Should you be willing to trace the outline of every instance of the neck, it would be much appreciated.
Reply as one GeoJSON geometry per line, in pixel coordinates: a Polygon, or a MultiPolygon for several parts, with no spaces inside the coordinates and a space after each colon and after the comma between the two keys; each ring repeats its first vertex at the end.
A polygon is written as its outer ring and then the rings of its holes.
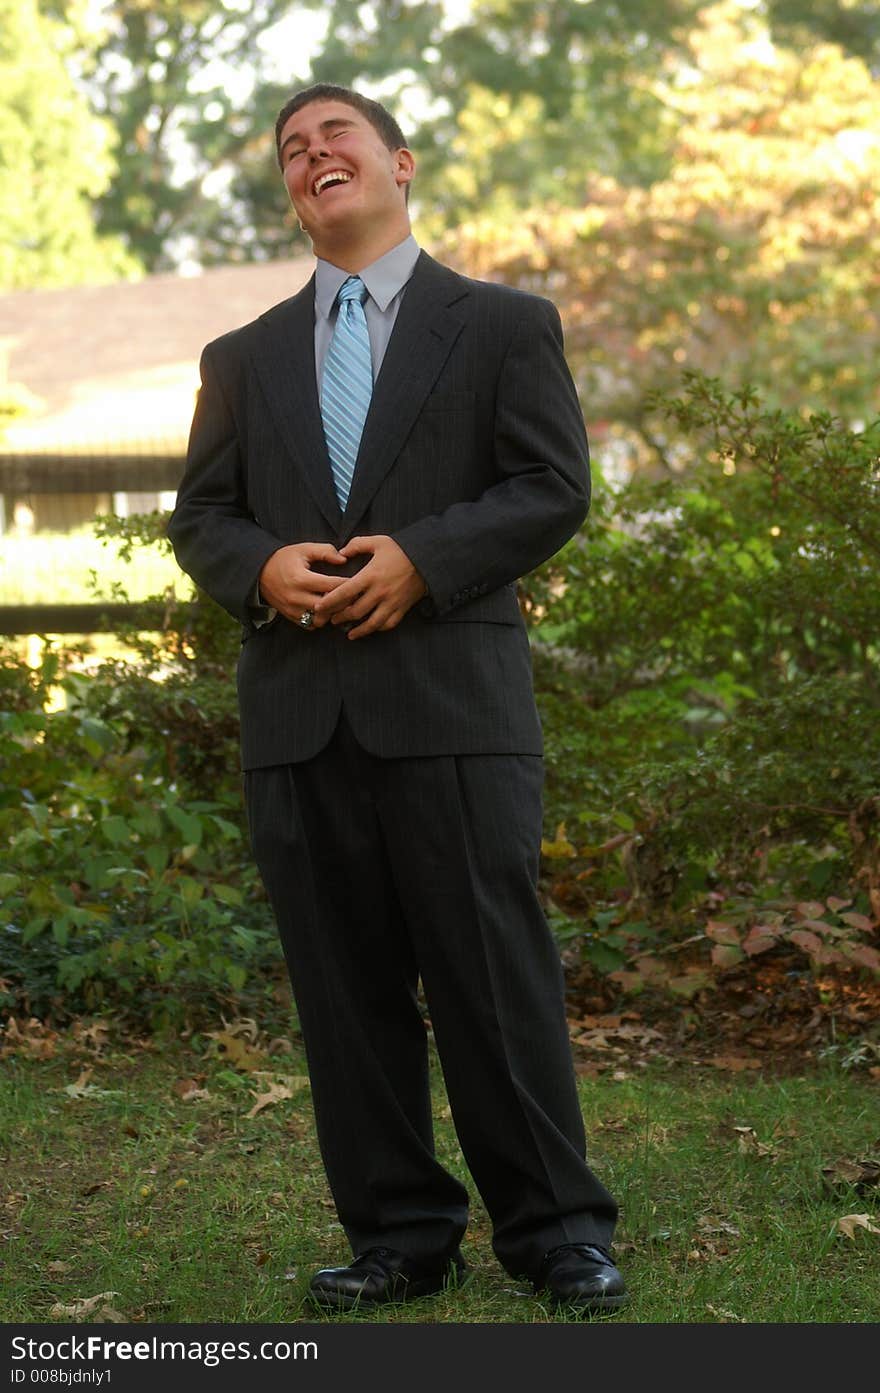
{"type": "Polygon", "coordinates": [[[404,213],[402,217],[394,220],[393,225],[386,222],[379,228],[359,230],[358,235],[353,235],[350,229],[340,229],[336,235],[326,235],[319,240],[313,238],[313,251],[316,256],[350,273],[355,274],[370,265],[402,242],[412,232],[408,214],[404,213]]]}

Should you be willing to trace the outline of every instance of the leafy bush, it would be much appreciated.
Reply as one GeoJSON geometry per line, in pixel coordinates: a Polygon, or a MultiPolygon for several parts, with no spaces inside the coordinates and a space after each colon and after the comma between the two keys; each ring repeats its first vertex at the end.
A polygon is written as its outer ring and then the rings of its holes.
{"type": "MultiPolygon", "coordinates": [[[[110,1004],[152,1024],[175,1023],[233,1002],[250,986],[263,990],[267,976],[281,973],[277,938],[241,828],[237,806],[182,796],[148,745],[129,747],[129,730],[117,730],[74,704],[69,710],[48,714],[36,708],[0,712],[0,751],[6,776],[0,794],[0,828],[10,869],[0,874],[3,917],[0,932],[0,970],[8,1000],[40,1015],[50,1012],[57,1017],[110,1004]]],[[[36,700],[41,694],[39,680],[22,686],[36,700]]]]}
{"type": "Polygon", "coordinates": [[[524,601],[535,639],[537,689],[547,737],[548,822],[565,825],[577,859],[562,876],[552,856],[545,858],[551,900],[555,892],[587,920],[606,903],[624,906],[616,922],[671,907],[670,926],[702,895],[749,893],[757,900],[779,894],[856,896],[855,911],[880,922],[880,591],[875,579],[880,558],[880,423],[855,432],[824,414],[805,419],[765,411],[751,389],[729,397],[715,381],[689,377],[686,396],[666,403],[667,412],[692,438],[691,460],[676,477],[636,481],[617,491],[600,489],[592,518],[560,555],[527,580],[524,601]]]}
{"type": "MultiPolygon", "coordinates": [[[[776,949],[800,954],[810,969],[878,970],[872,937],[880,917],[880,540],[880,424],[855,432],[824,415],[804,419],[766,411],[750,389],[730,397],[715,381],[690,377],[685,395],[664,406],[691,447],[678,475],[600,489],[584,531],[520,586],[532,634],[537,696],[545,729],[547,830],[542,867],[543,899],[559,943],[631,991],[650,983],[690,996],[717,973],[776,949]],[[690,943],[697,962],[677,956],[690,943]]],[[[41,670],[33,672],[0,655],[0,827],[10,868],[1,878],[0,992],[40,1014],[113,1006],[156,1022],[175,1022],[241,999],[284,979],[280,950],[243,830],[234,678],[238,627],[203,594],[185,602],[168,593],[160,635],[128,629],[136,660],[106,662],[85,676],[69,670],[62,654],[47,648],[41,670]],[[47,698],[61,685],[67,709],[46,714],[47,698]]],[[[167,547],[161,514],[103,521],[103,533],[135,566],[145,544],[167,547]]]]}

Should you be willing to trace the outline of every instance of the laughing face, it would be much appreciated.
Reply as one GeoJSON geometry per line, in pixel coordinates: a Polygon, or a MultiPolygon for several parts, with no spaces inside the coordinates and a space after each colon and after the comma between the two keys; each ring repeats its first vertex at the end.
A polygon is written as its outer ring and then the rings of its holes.
{"type": "Polygon", "coordinates": [[[413,157],[407,149],[390,150],[364,115],[340,101],[316,101],[293,113],[282,130],[279,145],[280,159],[285,185],[301,225],[311,238],[317,254],[345,239],[369,239],[382,229],[393,232],[408,226],[404,192],[415,171],[413,157]]]}

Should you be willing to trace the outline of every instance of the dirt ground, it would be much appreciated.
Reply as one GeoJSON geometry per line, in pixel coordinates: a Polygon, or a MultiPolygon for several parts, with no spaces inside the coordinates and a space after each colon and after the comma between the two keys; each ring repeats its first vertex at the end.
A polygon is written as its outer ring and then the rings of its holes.
{"type": "Polygon", "coordinates": [[[632,1066],[660,1058],[672,1062],[702,1064],[733,1072],[752,1069],[783,1074],[799,1073],[830,1058],[880,1079],[880,979],[869,979],[867,974],[826,968],[820,976],[805,967],[802,954],[775,953],[771,958],[715,974],[709,986],[689,993],[685,975],[683,993],[645,989],[637,994],[626,993],[612,980],[569,962],[566,969],[569,1027],[579,1069],[586,1073],[632,1066]]]}

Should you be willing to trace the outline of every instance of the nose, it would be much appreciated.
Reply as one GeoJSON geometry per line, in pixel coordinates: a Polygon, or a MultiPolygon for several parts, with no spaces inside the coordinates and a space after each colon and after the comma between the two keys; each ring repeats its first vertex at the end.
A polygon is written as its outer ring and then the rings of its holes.
{"type": "Polygon", "coordinates": [[[322,140],[311,145],[308,152],[308,156],[310,164],[314,165],[318,160],[329,156],[329,152],[326,146],[326,142],[322,140]]]}

